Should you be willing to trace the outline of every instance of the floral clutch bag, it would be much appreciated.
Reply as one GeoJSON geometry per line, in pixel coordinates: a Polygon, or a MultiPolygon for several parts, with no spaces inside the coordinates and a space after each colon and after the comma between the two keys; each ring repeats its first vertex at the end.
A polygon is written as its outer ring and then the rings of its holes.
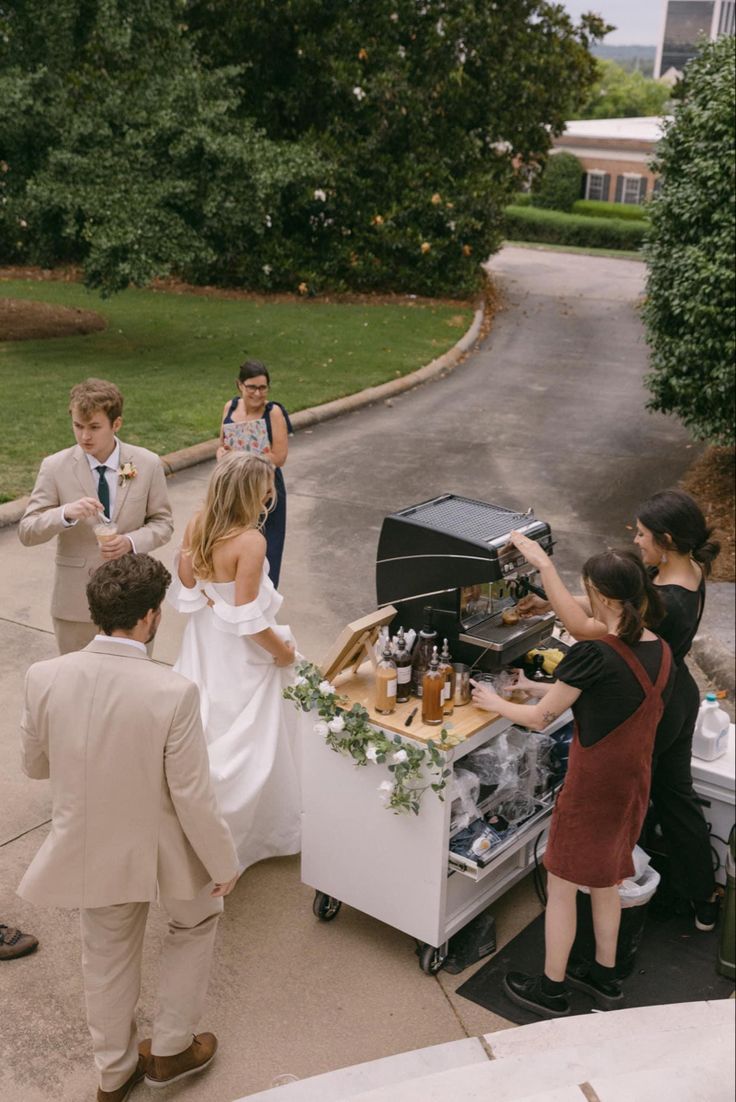
{"type": "Polygon", "coordinates": [[[245,451],[250,453],[269,457],[271,452],[266,423],[264,418],[242,422],[226,422],[223,426],[223,437],[225,446],[230,450],[237,451],[245,451]]]}

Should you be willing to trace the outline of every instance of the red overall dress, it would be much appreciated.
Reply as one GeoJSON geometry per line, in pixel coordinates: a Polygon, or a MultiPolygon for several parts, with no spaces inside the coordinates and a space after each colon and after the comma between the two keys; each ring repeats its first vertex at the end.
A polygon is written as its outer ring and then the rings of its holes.
{"type": "Polygon", "coordinates": [[[668,681],[672,659],[669,647],[662,640],[662,655],[656,683],[652,684],[644,668],[631,649],[616,636],[608,635],[601,642],[610,647],[623,659],[638,681],[644,694],[644,700],[628,719],[591,746],[581,746],[576,722],[565,781],[554,808],[544,863],[547,870],[562,879],[582,886],[600,888],[614,886],[634,873],[632,851],[638,839],[648,806],[654,738],[664,708],[662,694],[668,681]]]}

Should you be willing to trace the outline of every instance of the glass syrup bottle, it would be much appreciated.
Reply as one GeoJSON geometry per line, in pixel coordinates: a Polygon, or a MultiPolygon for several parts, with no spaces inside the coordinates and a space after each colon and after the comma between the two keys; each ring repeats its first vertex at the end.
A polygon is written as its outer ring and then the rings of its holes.
{"type": "Polygon", "coordinates": [[[448,716],[452,715],[454,711],[454,701],[456,677],[455,671],[449,651],[448,640],[444,638],[439,664],[440,672],[444,675],[445,679],[443,690],[443,715],[448,716]]]}
{"type": "Polygon", "coordinates": [[[411,656],[408,651],[403,627],[400,627],[395,643],[394,659],[397,671],[397,688],[396,703],[405,703],[410,699],[411,687],[412,663],[411,656]]]}
{"type": "Polygon", "coordinates": [[[443,693],[445,682],[445,675],[439,670],[439,659],[436,646],[433,646],[429,667],[423,675],[422,712],[422,722],[431,725],[438,725],[442,723],[443,713],[443,693]]]}
{"type": "Polygon", "coordinates": [[[375,709],[377,713],[386,715],[394,713],[397,693],[397,668],[392,656],[389,642],[387,638],[386,640],[381,658],[377,664],[375,674],[376,691],[375,696],[375,709]]]}
{"type": "Polygon", "coordinates": [[[437,638],[437,632],[432,626],[432,617],[431,608],[427,606],[424,610],[425,617],[424,624],[419,633],[415,647],[412,662],[412,690],[417,697],[421,698],[423,694],[423,677],[429,666],[433,648],[437,638]]]}

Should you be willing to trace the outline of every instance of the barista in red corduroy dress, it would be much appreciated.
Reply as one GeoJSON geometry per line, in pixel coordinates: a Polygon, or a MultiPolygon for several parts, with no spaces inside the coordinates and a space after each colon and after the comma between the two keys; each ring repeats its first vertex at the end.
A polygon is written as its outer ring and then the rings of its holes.
{"type": "MultiPolygon", "coordinates": [[[[605,624],[609,633],[603,638],[575,644],[557,668],[557,682],[545,686],[520,677],[518,686],[543,696],[532,706],[507,702],[478,683],[473,690],[474,702],[534,731],[545,728],[570,706],[576,721],[566,778],[554,809],[544,863],[548,873],[548,900],[545,918],[545,966],[543,975],[508,972],[503,984],[509,998],[544,1018],[570,1014],[567,983],[589,993],[599,1006],[609,1010],[622,1002],[623,994],[614,970],[620,918],[619,882],[634,874],[632,852],[641,831],[648,804],[654,736],[672,683],[672,660],[668,645],[644,626],[661,617],[660,599],[636,553],[608,551],[586,561],[582,577],[594,617],[605,624]],[[579,887],[590,888],[596,946],[595,962],[583,976],[567,974],[566,969],[576,930],[576,895],[579,887]]],[[[559,578],[546,553],[536,542],[514,535],[514,541],[538,570],[553,607],[559,578]]]]}

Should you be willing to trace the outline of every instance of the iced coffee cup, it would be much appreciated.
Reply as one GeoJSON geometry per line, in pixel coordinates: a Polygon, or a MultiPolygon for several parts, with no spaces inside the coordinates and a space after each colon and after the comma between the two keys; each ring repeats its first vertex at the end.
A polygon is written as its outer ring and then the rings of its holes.
{"type": "Polygon", "coordinates": [[[101,548],[108,542],[116,537],[118,533],[117,525],[112,522],[100,522],[95,525],[93,530],[98,543],[101,548]]]}

